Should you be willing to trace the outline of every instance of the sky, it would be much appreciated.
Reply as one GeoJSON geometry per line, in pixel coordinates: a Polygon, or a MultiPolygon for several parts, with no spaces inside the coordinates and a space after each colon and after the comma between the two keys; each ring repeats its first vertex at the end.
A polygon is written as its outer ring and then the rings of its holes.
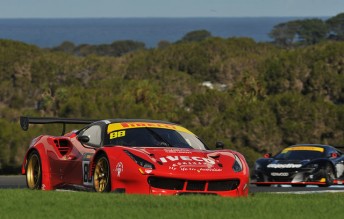
{"type": "Polygon", "coordinates": [[[277,17],[313,17],[334,16],[344,11],[344,0],[0,0],[0,18],[99,18],[122,17],[277,17]]]}

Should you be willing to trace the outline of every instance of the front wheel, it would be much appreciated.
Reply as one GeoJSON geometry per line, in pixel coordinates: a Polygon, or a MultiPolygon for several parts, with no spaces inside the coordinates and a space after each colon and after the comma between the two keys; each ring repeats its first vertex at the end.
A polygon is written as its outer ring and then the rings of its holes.
{"type": "Polygon", "coordinates": [[[104,154],[97,159],[93,177],[94,177],[94,187],[95,191],[100,192],[109,192],[111,188],[110,177],[110,169],[109,162],[106,156],[104,154]]]}
{"type": "Polygon", "coordinates": [[[334,182],[335,176],[334,171],[331,165],[330,164],[326,164],[326,165],[323,170],[323,175],[324,173],[323,177],[325,178],[326,182],[326,184],[324,185],[320,185],[320,187],[327,187],[333,185],[333,180],[334,182]]]}
{"type": "Polygon", "coordinates": [[[42,187],[42,173],[41,162],[39,154],[35,151],[29,155],[28,162],[26,168],[26,177],[27,187],[30,189],[41,189],[42,187]]]}

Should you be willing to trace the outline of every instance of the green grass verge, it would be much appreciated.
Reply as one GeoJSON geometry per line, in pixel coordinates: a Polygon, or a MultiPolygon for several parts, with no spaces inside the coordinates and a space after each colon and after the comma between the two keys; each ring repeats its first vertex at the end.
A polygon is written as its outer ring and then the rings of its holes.
{"type": "Polygon", "coordinates": [[[86,192],[33,191],[25,189],[17,190],[13,189],[0,190],[0,218],[127,218],[144,218],[148,219],[153,218],[172,218],[176,219],[185,218],[205,218],[209,219],[218,218],[265,218],[291,218],[295,219],[300,218],[343,218],[344,193],[330,193],[308,194],[297,195],[295,194],[276,194],[258,193],[245,198],[225,198],[214,196],[202,196],[198,195],[186,196],[158,196],[136,195],[110,194],[102,194],[86,192]]]}

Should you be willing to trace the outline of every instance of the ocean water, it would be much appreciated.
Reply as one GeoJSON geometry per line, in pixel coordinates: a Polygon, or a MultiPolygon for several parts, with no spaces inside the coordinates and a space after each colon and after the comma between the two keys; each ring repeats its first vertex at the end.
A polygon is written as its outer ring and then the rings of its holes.
{"type": "Polygon", "coordinates": [[[67,19],[0,19],[0,39],[10,39],[24,42],[44,48],[56,47],[65,41],[70,41],[77,45],[84,44],[108,44],[120,40],[133,40],[143,42],[149,48],[156,47],[159,42],[163,40],[173,43],[181,39],[187,33],[191,31],[205,29],[212,33],[213,36],[217,36],[225,38],[234,37],[249,37],[258,42],[264,42],[271,41],[268,34],[274,26],[280,23],[305,18],[289,17],[259,17],[255,18],[93,18],[67,19]]]}

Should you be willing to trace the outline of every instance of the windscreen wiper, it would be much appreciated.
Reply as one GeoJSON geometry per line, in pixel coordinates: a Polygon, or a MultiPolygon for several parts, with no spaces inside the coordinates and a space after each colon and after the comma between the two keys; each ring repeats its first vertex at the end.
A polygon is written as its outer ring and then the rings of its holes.
{"type": "Polygon", "coordinates": [[[171,144],[159,134],[157,132],[150,128],[146,127],[145,127],[154,137],[155,139],[161,142],[159,146],[173,147],[173,145],[171,144]]]}

